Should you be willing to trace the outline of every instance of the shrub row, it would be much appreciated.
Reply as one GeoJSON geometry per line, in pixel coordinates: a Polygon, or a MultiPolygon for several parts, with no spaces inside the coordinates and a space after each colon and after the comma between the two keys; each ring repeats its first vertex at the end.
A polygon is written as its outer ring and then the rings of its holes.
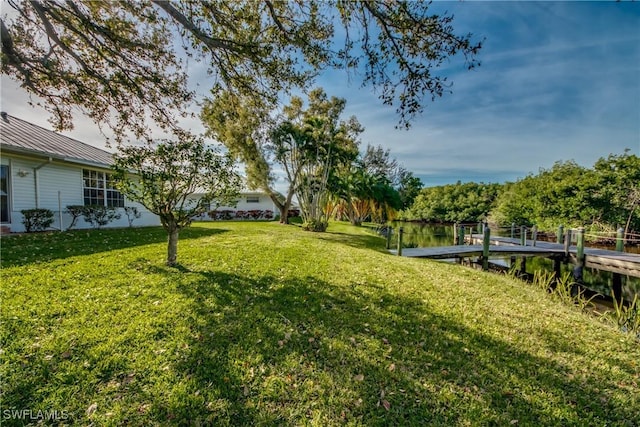
{"type": "MultiPolygon", "coordinates": [[[[246,210],[248,211],[240,210],[235,211],[233,210],[213,210],[208,212],[209,219],[218,220],[248,219],[258,220],[259,219],[264,219],[269,220],[274,218],[274,212],[271,210],[246,210]]],[[[290,209],[288,212],[288,217],[295,217],[300,216],[300,209],[290,209]]]]}
{"type": "MultiPolygon", "coordinates": [[[[86,223],[91,224],[93,228],[99,228],[106,225],[114,220],[120,219],[121,215],[115,207],[111,207],[99,205],[68,205],[64,212],[72,217],[71,222],[67,229],[70,230],[76,225],[78,219],[82,216],[86,223]]],[[[21,210],[23,217],[22,222],[27,232],[43,231],[50,227],[54,220],[54,212],[48,209],[36,208],[38,209],[31,209],[21,210]]],[[[130,228],[134,220],[141,217],[141,214],[136,207],[124,207],[124,211],[127,217],[130,228]]]]}
{"type": "Polygon", "coordinates": [[[270,210],[247,210],[249,211],[239,210],[235,211],[231,210],[213,210],[207,213],[210,219],[217,220],[246,219],[252,219],[256,220],[261,219],[272,219],[274,216],[274,212],[270,210]]]}

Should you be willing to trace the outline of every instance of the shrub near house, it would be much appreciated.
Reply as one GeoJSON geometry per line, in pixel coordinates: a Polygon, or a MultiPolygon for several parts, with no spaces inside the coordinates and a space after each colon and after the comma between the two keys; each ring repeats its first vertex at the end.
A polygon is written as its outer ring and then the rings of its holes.
{"type": "Polygon", "coordinates": [[[274,218],[274,212],[271,210],[248,210],[250,211],[239,210],[235,211],[226,209],[224,210],[213,210],[208,212],[208,217],[213,220],[230,220],[234,219],[241,220],[270,220],[274,218]]]}

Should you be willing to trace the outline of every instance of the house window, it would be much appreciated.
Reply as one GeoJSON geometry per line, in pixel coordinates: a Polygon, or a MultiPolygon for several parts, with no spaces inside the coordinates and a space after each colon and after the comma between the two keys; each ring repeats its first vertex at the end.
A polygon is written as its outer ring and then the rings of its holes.
{"type": "Polygon", "coordinates": [[[246,198],[246,202],[249,203],[260,203],[259,196],[247,196],[246,198]]]}
{"type": "Polygon", "coordinates": [[[0,222],[5,223],[10,222],[9,195],[9,166],[5,165],[0,165],[0,222]]]}
{"type": "Polygon", "coordinates": [[[115,207],[124,207],[124,197],[115,187],[115,181],[112,175],[108,173],[98,171],[83,169],[83,181],[84,205],[99,205],[115,207]]]}

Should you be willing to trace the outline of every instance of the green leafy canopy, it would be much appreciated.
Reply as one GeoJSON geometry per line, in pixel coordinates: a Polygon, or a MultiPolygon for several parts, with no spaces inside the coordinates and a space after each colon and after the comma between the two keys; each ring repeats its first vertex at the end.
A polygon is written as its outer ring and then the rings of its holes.
{"type": "Polygon", "coordinates": [[[119,142],[129,130],[138,139],[150,136],[152,123],[164,129],[176,129],[179,119],[198,97],[188,78],[200,64],[208,72],[214,97],[222,91],[230,91],[276,103],[279,97],[295,88],[308,89],[320,71],[326,68],[338,68],[362,73],[363,84],[373,87],[384,104],[395,106],[402,126],[408,126],[411,119],[423,110],[425,98],[435,99],[449,90],[447,78],[435,72],[451,56],[462,55],[469,69],[480,64],[476,58],[482,43],[472,41],[471,34],[459,35],[453,30],[453,16],[430,14],[428,2],[378,0],[374,1],[240,1],[180,2],[155,0],[147,2],[109,1],[62,1],[56,2],[7,0],[12,12],[0,20],[2,47],[2,72],[19,82],[28,92],[43,99],[45,108],[52,114],[52,123],[60,130],[72,128],[72,110],[77,107],[97,123],[110,126],[119,142]]]}

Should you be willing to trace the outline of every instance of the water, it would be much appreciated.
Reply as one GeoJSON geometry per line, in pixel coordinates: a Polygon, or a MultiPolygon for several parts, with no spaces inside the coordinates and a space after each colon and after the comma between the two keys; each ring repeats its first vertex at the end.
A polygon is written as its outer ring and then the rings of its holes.
{"type": "MultiPolygon", "coordinates": [[[[398,222],[394,222],[391,243],[392,248],[397,246],[398,227],[403,227],[403,247],[426,247],[449,246],[454,244],[453,225],[398,222]]],[[[612,273],[584,268],[583,278],[586,286],[595,291],[604,295],[611,295],[612,273]]],[[[553,272],[553,261],[543,257],[527,257],[527,272],[531,273],[541,269],[553,272]]],[[[640,294],[640,278],[622,276],[623,293],[626,299],[631,300],[635,294],[640,294]]],[[[510,230],[500,230],[496,232],[492,230],[492,235],[505,236],[510,236],[510,230]]],[[[498,258],[490,260],[503,265],[509,265],[509,258],[498,258]]],[[[573,265],[563,265],[563,274],[572,272],[573,265]]],[[[636,247],[625,248],[626,251],[638,253],[640,248],[636,247]]],[[[465,233],[470,234],[468,226],[465,233]]],[[[474,233],[478,233],[476,225],[474,233]]],[[[616,249],[612,247],[607,249],[616,249]]]]}

